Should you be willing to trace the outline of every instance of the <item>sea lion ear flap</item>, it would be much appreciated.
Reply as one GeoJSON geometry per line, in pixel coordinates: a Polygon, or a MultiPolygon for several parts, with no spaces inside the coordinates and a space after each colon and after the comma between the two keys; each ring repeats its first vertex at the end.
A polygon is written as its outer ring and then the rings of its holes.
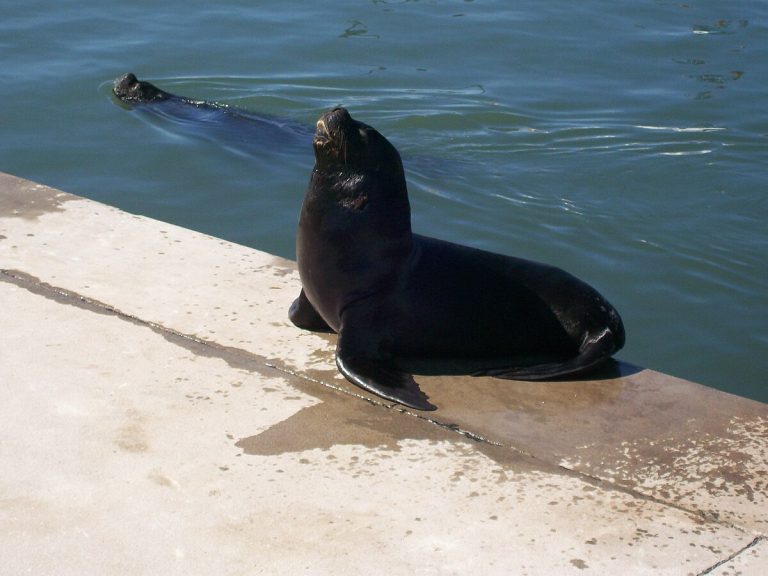
{"type": "Polygon", "coordinates": [[[437,410],[435,406],[428,401],[428,397],[419,387],[411,375],[396,368],[390,360],[376,352],[375,332],[366,331],[369,326],[362,324],[367,328],[345,329],[344,318],[339,333],[339,337],[336,350],[336,364],[341,373],[351,382],[361,388],[383,398],[414,409],[428,411],[437,410]]]}

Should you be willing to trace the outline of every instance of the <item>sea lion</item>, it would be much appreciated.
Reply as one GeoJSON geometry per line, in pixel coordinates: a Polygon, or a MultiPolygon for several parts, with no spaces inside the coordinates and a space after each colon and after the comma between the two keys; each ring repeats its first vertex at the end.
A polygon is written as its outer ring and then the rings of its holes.
{"type": "Polygon", "coordinates": [[[232,151],[247,156],[258,156],[273,155],[303,157],[308,153],[308,145],[313,131],[307,126],[298,122],[265,114],[253,113],[243,109],[212,101],[200,100],[168,92],[147,81],[139,80],[134,73],[126,73],[113,82],[112,93],[124,107],[170,121],[174,129],[183,129],[195,137],[213,141],[226,147],[232,151]]]}
{"type": "Polygon", "coordinates": [[[418,410],[436,409],[402,365],[410,358],[465,358],[481,365],[472,374],[522,380],[540,380],[580,374],[601,364],[624,345],[625,331],[619,314],[595,289],[561,269],[544,264],[488,252],[412,233],[405,176],[399,153],[391,143],[374,128],[356,120],[343,107],[335,107],[318,120],[314,139],[315,163],[301,210],[297,235],[297,259],[303,289],[290,308],[289,317],[299,328],[337,331],[336,364],[350,382],[381,397],[418,410]]]}

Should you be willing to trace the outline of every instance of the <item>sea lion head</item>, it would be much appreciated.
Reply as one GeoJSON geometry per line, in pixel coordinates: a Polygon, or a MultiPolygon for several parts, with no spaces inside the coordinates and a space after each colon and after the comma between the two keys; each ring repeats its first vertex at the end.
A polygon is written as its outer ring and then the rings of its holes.
{"type": "Polygon", "coordinates": [[[113,94],[122,101],[128,103],[144,103],[167,99],[169,94],[150,83],[145,81],[139,81],[137,77],[132,73],[127,73],[114,81],[113,86],[113,94]]]}
{"type": "MultiPolygon", "coordinates": [[[[315,164],[311,175],[300,218],[300,254],[311,252],[305,239],[320,234],[326,246],[337,241],[329,242],[329,238],[341,239],[346,246],[354,238],[354,245],[343,248],[346,254],[358,254],[362,260],[379,261],[377,269],[385,269],[381,262],[389,258],[404,258],[411,246],[410,208],[406,182],[400,155],[394,146],[374,128],[352,118],[345,108],[336,107],[324,113],[319,119],[314,139],[315,164]]],[[[336,258],[341,251],[335,251],[336,258]]]]}
{"type": "Polygon", "coordinates": [[[316,170],[331,172],[352,174],[377,173],[384,171],[391,177],[404,179],[402,164],[399,153],[393,145],[373,127],[353,119],[344,107],[336,107],[323,114],[317,122],[316,131],[313,142],[316,161],[316,170]]]}

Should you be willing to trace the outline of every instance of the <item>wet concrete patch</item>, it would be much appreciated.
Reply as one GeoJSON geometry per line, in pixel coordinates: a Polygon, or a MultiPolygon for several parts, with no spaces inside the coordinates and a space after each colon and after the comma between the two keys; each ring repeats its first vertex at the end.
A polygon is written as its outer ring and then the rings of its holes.
{"type": "Polygon", "coordinates": [[[650,436],[623,441],[617,446],[586,446],[575,452],[574,457],[560,461],[564,467],[603,478],[618,486],[624,486],[663,501],[697,511],[704,517],[714,521],[738,525],[760,534],[768,534],[768,418],[757,416],[734,416],[717,431],[706,431],[666,436],[650,436]]]}
{"type": "Polygon", "coordinates": [[[373,448],[382,447],[391,450],[398,450],[398,443],[403,440],[445,440],[447,436],[444,430],[414,418],[410,418],[396,411],[370,405],[351,396],[336,394],[333,398],[327,397],[323,403],[303,409],[290,418],[255,436],[240,439],[235,445],[250,455],[264,455],[300,452],[316,449],[324,450],[340,444],[354,444],[373,448]]]}
{"type": "Polygon", "coordinates": [[[135,410],[130,410],[126,412],[126,422],[120,426],[117,432],[115,440],[115,444],[122,450],[129,453],[139,453],[146,452],[149,448],[149,442],[148,437],[143,425],[145,420],[140,413],[135,410]]]}
{"type": "Polygon", "coordinates": [[[25,180],[0,172],[0,217],[13,217],[34,220],[44,214],[62,211],[65,203],[79,198],[52,188],[25,180]]]}
{"type": "Polygon", "coordinates": [[[433,377],[421,377],[422,387],[441,408],[432,416],[439,422],[449,422],[521,453],[534,455],[541,461],[555,463],[578,474],[631,491],[636,494],[696,512],[703,518],[738,526],[766,535],[768,528],[768,405],[737,397],[648,370],[631,372],[615,380],[568,382],[516,382],[484,378],[476,379],[433,377]]]}

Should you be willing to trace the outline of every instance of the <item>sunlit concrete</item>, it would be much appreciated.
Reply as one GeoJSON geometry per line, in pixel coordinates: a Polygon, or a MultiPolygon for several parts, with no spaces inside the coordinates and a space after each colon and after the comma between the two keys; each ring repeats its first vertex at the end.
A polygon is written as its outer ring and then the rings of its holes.
{"type": "Polygon", "coordinates": [[[765,574],[768,570],[768,406],[624,363],[593,381],[536,384],[483,378],[417,376],[439,411],[426,415],[411,413],[358,391],[337,374],[332,358],[335,337],[298,331],[287,319],[287,308],[300,289],[293,262],[129,213],[0,173],[0,519],[0,574],[615,574],[765,574]]]}

